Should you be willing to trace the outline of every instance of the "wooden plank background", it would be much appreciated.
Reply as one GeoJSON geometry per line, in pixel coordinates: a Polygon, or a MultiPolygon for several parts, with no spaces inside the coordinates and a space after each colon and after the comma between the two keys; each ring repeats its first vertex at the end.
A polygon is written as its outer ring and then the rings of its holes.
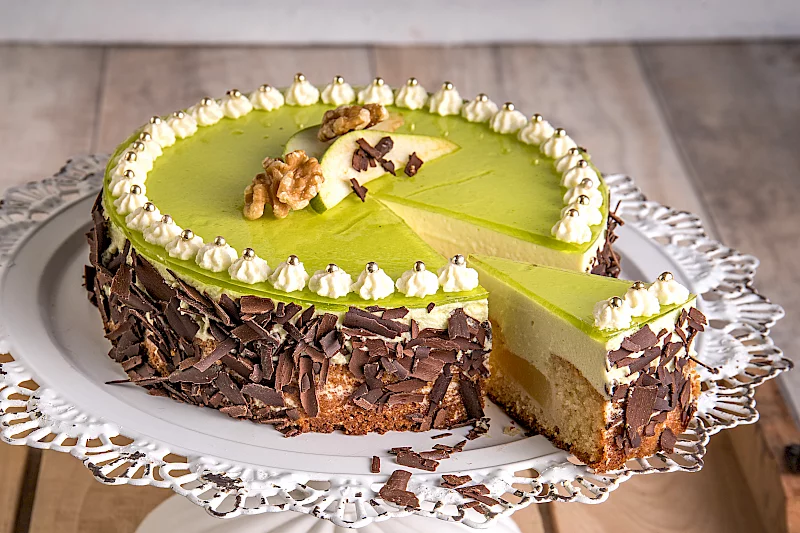
{"type": "MultiPolygon", "coordinates": [[[[800,274],[796,267],[800,204],[800,46],[796,42],[686,45],[539,46],[282,48],[114,47],[49,47],[0,45],[0,189],[50,175],[71,155],[109,150],[152,114],[164,114],[234,87],[248,89],[263,83],[286,84],[298,69],[319,84],[338,74],[357,84],[379,75],[395,85],[414,75],[430,90],[444,80],[452,80],[466,98],[485,91],[497,102],[512,101],[527,113],[540,112],[586,145],[604,171],[630,173],[653,200],[701,214],[710,230],[729,244],[763,260],[757,286],[787,309],[788,318],[775,328],[775,341],[790,354],[798,353],[800,342],[794,334],[800,314],[800,274]]],[[[774,385],[759,394],[767,413],[760,429],[742,428],[713,438],[703,472],[645,476],[628,481],[602,505],[553,504],[533,506],[516,516],[525,531],[701,531],[752,532],[785,528],[786,513],[797,509],[800,482],[786,473],[780,458],[784,442],[800,441],[797,430],[774,385]],[[760,466],[757,475],[742,466],[755,458],[760,466]],[[780,484],[792,497],[781,500],[780,484]]],[[[170,494],[159,489],[101,486],[73,457],[53,452],[37,453],[0,444],[0,532],[131,532],[148,511],[170,494]]],[[[800,375],[781,380],[796,406],[800,400],[800,375]]]]}

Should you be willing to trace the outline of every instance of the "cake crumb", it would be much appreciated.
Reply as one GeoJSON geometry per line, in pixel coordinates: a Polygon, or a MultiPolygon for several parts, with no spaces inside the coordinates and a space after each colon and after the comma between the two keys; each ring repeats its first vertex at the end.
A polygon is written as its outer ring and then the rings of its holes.
{"type": "Polygon", "coordinates": [[[521,431],[517,426],[511,425],[509,426],[504,427],[503,432],[505,435],[512,436],[517,436],[521,434],[521,431]]]}

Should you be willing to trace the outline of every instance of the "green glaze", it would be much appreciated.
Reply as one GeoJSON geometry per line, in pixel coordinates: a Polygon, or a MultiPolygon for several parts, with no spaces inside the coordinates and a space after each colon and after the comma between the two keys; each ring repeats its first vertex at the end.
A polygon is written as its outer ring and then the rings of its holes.
{"type": "MultiPolygon", "coordinates": [[[[507,259],[485,256],[470,256],[470,265],[478,270],[481,276],[489,276],[501,282],[574,325],[595,339],[604,340],[614,336],[618,331],[600,330],[594,326],[593,309],[597,302],[616,296],[623,297],[631,285],[631,281],[617,279],[512,261],[507,259]]],[[[684,305],[696,297],[692,294],[686,302],[668,306],[662,306],[660,313],[649,317],[634,317],[631,328],[636,329],[661,317],[684,305]]]]}
{"type": "MultiPolygon", "coordinates": [[[[170,214],[179,226],[191,229],[207,242],[221,234],[239,252],[249,245],[273,267],[291,254],[299,256],[310,275],[333,261],[356,278],[368,261],[376,261],[395,280],[420,259],[433,271],[447,262],[416,235],[392,211],[380,202],[381,198],[467,220],[513,236],[568,252],[584,252],[589,245],[575,246],[551,239],[550,229],[559,217],[564,191],[552,160],[541,155],[536,147],[519,142],[514,136],[492,133],[487,124],[472,124],[459,117],[445,117],[390,107],[389,112],[404,115],[404,124],[396,132],[445,137],[461,147],[458,151],[425,163],[415,177],[386,175],[371,182],[367,199],[363,204],[352,194],[339,204],[321,214],[310,208],[292,213],[281,221],[268,215],[254,222],[242,217],[243,190],[262,169],[261,163],[265,156],[280,156],[291,135],[316,123],[330,106],[319,104],[306,107],[285,106],[270,112],[256,110],[237,120],[225,118],[212,127],[201,127],[194,136],[176,141],[156,162],[147,179],[147,196],[165,214],[170,214]]],[[[192,261],[170,259],[163,248],[146,243],[140,233],[125,228],[124,217],[107,208],[108,215],[144,256],[199,282],[237,294],[260,294],[281,300],[308,301],[328,309],[342,309],[351,304],[366,304],[356,293],[336,300],[321,297],[308,290],[289,294],[274,290],[268,283],[248,285],[230,279],[227,272],[213,273],[201,269],[192,261]]],[[[432,301],[439,304],[486,298],[486,292],[480,288],[466,293],[439,293],[423,300],[396,294],[378,302],[382,305],[418,307],[432,301]]],[[[135,134],[119,147],[112,161],[129,145],[135,134]]],[[[106,189],[105,205],[112,206],[112,199],[106,189]]],[[[599,226],[593,228],[595,236],[602,230],[599,226]]]]}

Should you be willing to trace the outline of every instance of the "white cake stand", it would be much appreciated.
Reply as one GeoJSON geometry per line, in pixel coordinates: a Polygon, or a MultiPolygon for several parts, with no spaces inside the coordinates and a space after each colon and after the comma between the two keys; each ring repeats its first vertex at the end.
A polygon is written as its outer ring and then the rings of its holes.
{"type": "Polygon", "coordinates": [[[310,434],[288,439],[270,427],[236,421],[217,412],[151,396],[135,386],[110,386],[103,383],[125,375],[106,355],[108,348],[96,309],[89,304],[80,282],[87,255],[84,234],[90,225],[89,208],[100,186],[105,159],[99,156],[72,160],[55,177],[8,190],[0,210],[0,350],[12,354],[14,361],[0,364],[0,434],[6,443],[67,452],[80,459],[102,483],[162,486],[178,493],[147,517],[139,531],[333,531],[337,527],[364,528],[368,531],[443,531],[473,527],[517,531],[508,516],[529,504],[552,501],[598,503],[633,474],[700,469],[708,438],[719,430],[757,421],[753,387],[792,366],[768,337],[769,329],[784,313],[751,287],[757,260],[708,239],[698,218],[645,200],[630,178],[619,175],[606,176],[615,203],[621,201],[618,213],[626,220],[616,247],[624,257],[625,276],[632,279],[652,279],[667,269],[702,298],[698,304],[712,326],[699,338],[699,357],[719,371],[715,375],[701,368],[703,390],[695,418],[672,454],[631,461],[620,471],[598,475],[540,436],[508,435],[503,430],[512,424],[500,410],[490,404],[491,432],[469,443],[464,451],[443,462],[436,473],[415,472],[408,487],[422,502],[419,511],[405,510],[380,499],[378,492],[395,466],[387,450],[400,445],[429,450],[434,443],[455,444],[467,431],[455,429],[453,437],[432,441],[433,432],[358,436],[310,434]],[[483,483],[502,504],[468,509],[459,493],[440,487],[442,473],[469,474],[475,483],[483,483]],[[372,455],[382,457],[382,473],[369,474],[372,455]]]}

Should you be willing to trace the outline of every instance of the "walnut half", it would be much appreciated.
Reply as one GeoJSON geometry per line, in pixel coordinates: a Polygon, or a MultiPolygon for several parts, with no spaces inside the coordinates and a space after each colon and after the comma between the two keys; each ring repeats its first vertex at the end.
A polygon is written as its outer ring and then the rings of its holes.
{"type": "Polygon", "coordinates": [[[263,162],[264,172],[255,176],[251,184],[246,187],[244,194],[245,205],[243,211],[246,219],[255,220],[263,216],[267,204],[271,205],[273,213],[276,218],[285,218],[291,210],[297,210],[305,208],[311,199],[317,195],[324,180],[319,163],[316,158],[310,158],[301,150],[296,150],[286,155],[284,159],[267,157],[263,162]]]}
{"type": "Polygon", "coordinates": [[[318,139],[324,143],[346,133],[367,128],[386,120],[389,116],[388,112],[382,104],[366,104],[364,105],[344,105],[337,108],[325,112],[318,134],[318,139]]]}

